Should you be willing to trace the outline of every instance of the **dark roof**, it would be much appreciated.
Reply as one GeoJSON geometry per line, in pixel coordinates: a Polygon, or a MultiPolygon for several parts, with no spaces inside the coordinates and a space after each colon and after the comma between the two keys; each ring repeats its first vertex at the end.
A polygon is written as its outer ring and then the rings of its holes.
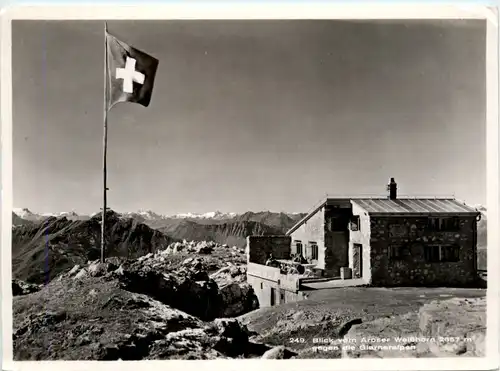
{"type": "Polygon", "coordinates": [[[453,198],[414,198],[408,197],[391,200],[387,198],[365,198],[353,196],[355,197],[337,198],[327,198],[304,217],[285,233],[289,235],[292,233],[324,207],[328,205],[329,201],[332,202],[343,200],[356,204],[372,215],[389,215],[393,214],[398,215],[434,215],[438,214],[445,215],[452,215],[469,214],[474,215],[480,213],[475,209],[453,198]]]}
{"type": "Polygon", "coordinates": [[[478,214],[477,210],[455,199],[420,198],[410,199],[412,198],[389,200],[391,199],[359,199],[351,200],[352,203],[358,205],[370,214],[441,214],[478,214]]]}

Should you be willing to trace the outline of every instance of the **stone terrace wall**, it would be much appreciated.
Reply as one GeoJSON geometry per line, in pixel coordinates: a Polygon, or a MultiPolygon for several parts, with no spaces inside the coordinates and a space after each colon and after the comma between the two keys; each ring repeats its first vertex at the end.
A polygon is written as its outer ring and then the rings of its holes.
{"type": "Polygon", "coordinates": [[[371,250],[372,284],[376,286],[466,286],[474,283],[476,279],[476,222],[474,217],[460,217],[460,230],[452,232],[438,232],[426,230],[427,218],[417,218],[371,217],[371,250]],[[424,257],[424,245],[429,244],[442,244],[452,243],[459,246],[459,262],[427,262],[424,257]],[[388,245],[393,244],[405,244],[411,244],[410,255],[403,260],[390,260],[388,254],[388,245]]]}
{"type": "Polygon", "coordinates": [[[276,259],[289,259],[291,251],[291,236],[249,236],[247,239],[247,261],[251,263],[265,264],[269,253],[272,253],[276,259]]]}

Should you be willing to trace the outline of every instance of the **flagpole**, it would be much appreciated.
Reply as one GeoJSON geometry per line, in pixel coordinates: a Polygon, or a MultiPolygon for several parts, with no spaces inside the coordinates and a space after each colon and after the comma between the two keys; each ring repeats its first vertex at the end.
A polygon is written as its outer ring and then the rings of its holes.
{"type": "Polygon", "coordinates": [[[103,130],[103,205],[102,212],[101,235],[101,263],[105,263],[105,251],[106,247],[105,240],[105,226],[107,206],[107,124],[108,102],[107,79],[108,75],[107,42],[107,21],[104,24],[104,35],[105,39],[104,48],[104,103],[103,107],[104,111],[103,130]]]}

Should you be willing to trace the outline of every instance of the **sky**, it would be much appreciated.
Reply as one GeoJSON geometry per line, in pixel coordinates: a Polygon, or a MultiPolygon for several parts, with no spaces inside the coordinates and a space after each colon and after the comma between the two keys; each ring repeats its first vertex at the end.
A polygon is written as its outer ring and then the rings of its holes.
{"type": "MultiPolygon", "coordinates": [[[[341,21],[335,20],[193,21],[108,21],[109,33],[160,60],[150,107],[121,102],[108,113],[108,207],[120,211],[152,210],[159,213],[273,211],[306,212],[326,194],[385,195],[389,177],[396,177],[400,194],[436,196],[453,195],[471,204],[485,203],[486,161],[485,21],[341,21]]],[[[90,214],[102,208],[102,160],[104,53],[103,21],[13,21],[13,185],[14,207],[26,207],[35,212],[73,211],[90,214]]]]}

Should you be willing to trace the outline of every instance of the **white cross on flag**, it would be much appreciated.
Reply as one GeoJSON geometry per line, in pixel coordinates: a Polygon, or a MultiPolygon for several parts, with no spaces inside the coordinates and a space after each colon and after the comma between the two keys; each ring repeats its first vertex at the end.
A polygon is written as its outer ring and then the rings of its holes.
{"type": "Polygon", "coordinates": [[[147,107],[150,102],[158,63],[157,59],[147,54],[132,47],[106,32],[106,71],[107,109],[109,109],[115,104],[119,102],[132,102],[140,104],[147,107]]]}

